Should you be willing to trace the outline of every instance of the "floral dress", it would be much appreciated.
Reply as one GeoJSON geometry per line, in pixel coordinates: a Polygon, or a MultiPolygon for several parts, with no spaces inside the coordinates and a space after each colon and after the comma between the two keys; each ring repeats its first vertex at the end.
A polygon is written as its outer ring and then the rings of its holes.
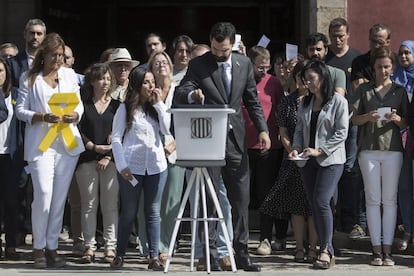
{"type": "MultiPolygon", "coordinates": [[[[301,177],[300,170],[296,165],[295,162],[287,159],[288,152],[284,151],[284,156],[276,182],[273,186],[260,207],[260,211],[273,217],[284,218],[288,217],[292,214],[304,216],[308,216],[312,214],[306,196],[301,177]]],[[[294,133],[297,120],[297,111],[299,103],[298,92],[296,91],[282,99],[279,107],[278,122],[279,127],[283,127],[287,129],[290,140],[293,140],[294,133]]]]}

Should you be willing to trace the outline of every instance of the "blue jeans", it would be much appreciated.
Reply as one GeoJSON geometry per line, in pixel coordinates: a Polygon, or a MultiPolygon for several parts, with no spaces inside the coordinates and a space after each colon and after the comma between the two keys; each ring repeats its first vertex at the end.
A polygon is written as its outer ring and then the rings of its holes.
{"type": "Polygon", "coordinates": [[[411,234],[414,230],[414,213],[413,208],[414,210],[413,187],[413,160],[409,157],[404,157],[400,175],[399,180],[398,192],[399,200],[399,205],[400,209],[401,217],[404,227],[404,231],[411,234]]]}
{"type": "Polygon", "coordinates": [[[322,167],[318,164],[314,158],[311,158],[301,170],[302,177],[307,197],[312,210],[312,215],[321,249],[327,248],[330,254],[334,256],[334,251],[332,243],[333,233],[333,216],[330,204],[331,198],[332,198],[337,187],[337,185],[343,171],[343,164],[339,164],[322,167]]]}
{"type": "Polygon", "coordinates": [[[160,181],[160,174],[150,175],[134,175],[138,182],[136,186],[132,186],[130,182],[123,179],[118,173],[119,189],[121,205],[118,228],[118,235],[117,252],[118,256],[124,256],[128,243],[129,236],[131,232],[133,223],[136,217],[139,205],[142,188],[144,192],[144,210],[145,216],[146,232],[148,239],[150,258],[157,257],[159,253],[160,229],[160,209],[162,194],[164,189],[165,183],[164,181],[160,181]]]}
{"type": "MultiPolygon", "coordinates": [[[[148,240],[146,230],[146,224],[142,220],[141,223],[138,223],[139,248],[138,249],[141,256],[147,256],[148,254],[148,240]]],[[[139,207],[137,217],[138,222],[140,217],[144,217],[144,196],[145,195],[141,194],[139,207]]],[[[168,169],[160,173],[160,184],[164,187],[166,186],[168,175],[168,169]]],[[[163,230],[162,228],[160,234],[160,249],[159,247],[160,252],[163,252],[162,245],[161,237],[161,233],[163,230]]],[[[160,208],[160,220],[161,220],[161,210],[160,208]]],[[[160,228],[162,227],[161,226],[162,222],[160,221],[160,228]]],[[[164,188],[162,193],[164,194],[165,190],[164,188]]],[[[162,197],[161,200],[162,202],[162,197]]]]}
{"type": "MultiPolygon", "coordinates": [[[[219,202],[221,208],[223,213],[225,223],[227,228],[230,241],[232,244],[233,236],[233,229],[231,211],[231,206],[229,201],[227,197],[227,192],[226,188],[222,179],[221,179],[217,195],[219,202]]],[[[218,258],[222,258],[229,255],[225,241],[224,234],[220,224],[217,224],[217,232],[218,238],[216,242],[217,254],[218,258]]],[[[204,256],[204,247],[200,240],[198,233],[195,233],[196,237],[195,246],[195,258],[200,258],[204,256]]],[[[194,200],[195,186],[193,186],[189,196],[190,206],[192,210],[194,204],[194,200]]],[[[192,171],[190,170],[186,170],[187,181],[188,181],[192,171]]],[[[198,227],[204,227],[199,222],[198,227]]],[[[201,206],[199,203],[199,209],[201,206]]]]}

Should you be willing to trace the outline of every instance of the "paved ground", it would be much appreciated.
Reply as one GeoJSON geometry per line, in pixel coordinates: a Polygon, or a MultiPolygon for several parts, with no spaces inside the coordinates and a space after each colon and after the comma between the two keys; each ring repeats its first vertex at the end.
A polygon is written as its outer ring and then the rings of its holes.
{"type": "MultiPolygon", "coordinates": [[[[370,257],[370,243],[368,238],[356,241],[352,241],[347,238],[345,234],[337,232],[334,239],[336,246],[342,248],[341,255],[337,259],[335,267],[327,271],[322,272],[311,269],[310,264],[299,264],[293,262],[294,243],[290,239],[288,242],[287,250],[283,252],[275,252],[270,256],[264,257],[251,254],[253,261],[262,265],[262,271],[259,275],[319,275],[322,273],[329,275],[383,275],[412,275],[414,271],[414,252],[412,244],[407,251],[402,254],[395,249],[393,250],[396,263],[395,267],[375,267],[368,265],[370,257]]],[[[101,274],[106,275],[130,274],[151,275],[161,275],[163,272],[156,272],[148,271],[145,258],[138,257],[136,251],[132,250],[128,253],[123,270],[113,270],[110,269],[108,264],[97,262],[89,265],[79,264],[79,258],[71,254],[71,245],[70,240],[60,242],[60,247],[61,253],[65,254],[68,263],[66,267],[62,269],[53,269],[37,270],[33,268],[31,257],[31,245],[29,244],[19,249],[23,254],[23,259],[17,262],[13,262],[4,260],[0,260],[0,275],[75,275],[73,274],[92,275],[101,274]]],[[[188,241],[183,240],[181,249],[174,255],[170,267],[169,274],[175,275],[188,274],[205,275],[205,272],[190,272],[190,245],[188,241]]],[[[258,237],[257,233],[251,233],[251,240],[248,246],[253,254],[258,244],[258,237]]],[[[213,275],[231,275],[232,272],[212,272],[213,275]]],[[[249,273],[242,271],[238,271],[237,274],[242,275],[256,275],[259,273],[249,273]]],[[[102,251],[97,252],[97,260],[103,255],[102,251]]],[[[26,241],[30,244],[30,236],[26,241]]]]}

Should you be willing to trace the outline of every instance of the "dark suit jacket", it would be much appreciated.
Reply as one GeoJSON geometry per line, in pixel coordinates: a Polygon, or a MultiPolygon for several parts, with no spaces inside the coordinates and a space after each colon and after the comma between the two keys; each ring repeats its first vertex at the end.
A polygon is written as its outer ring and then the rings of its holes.
{"type": "Polygon", "coordinates": [[[260,134],[261,131],[268,131],[267,125],[263,115],[263,111],[257,96],[256,83],[254,77],[252,65],[250,61],[247,57],[233,53],[231,57],[232,63],[232,73],[231,96],[228,100],[217,63],[211,53],[211,51],[201,56],[191,60],[186,74],[179,86],[176,87],[174,95],[173,104],[188,104],[188,94],[199,87],[205,96],[205,104],[216,105],[227,105],[235,110],[235,113],[229,115],[229,124],[231,125],[237,144],[241,151],[245,151],[245,128],[241,105],[242,99],[248,111],[249,115],[260,134]]]}
{"type": "Polygon", "coordinates": [[[3,93],[1,87],[0,88],[0,123],[4,122],[8,117],[8,110],[5,101],[3,93]]]}
{"type": "Polygon", "coordinates": [[[19,87],[19,80],[22,73],[28,70],[28,60],[27,56],[26,51],[21,51],[23,52],[19,52],[16,56],[9,59],[8,58],[8,63],[11,71],[12,79],[12,86],[15,87],[19,87]]]}
{"type": "Polygon", "coordinates": [[[17,100],[18,93],[17,88],[13,88],[11,93],[14,111],[12,119],[10,125],[10,141],[9,148],[10,156],[12,160],[14,177],[18,179],[23,170],[23,169],[26,164],[23,157],[24,141],[24,128],[25,124],[21,121],[16,118],[16,111],[15,113],[16,106],[15,104],[17,100]]]}

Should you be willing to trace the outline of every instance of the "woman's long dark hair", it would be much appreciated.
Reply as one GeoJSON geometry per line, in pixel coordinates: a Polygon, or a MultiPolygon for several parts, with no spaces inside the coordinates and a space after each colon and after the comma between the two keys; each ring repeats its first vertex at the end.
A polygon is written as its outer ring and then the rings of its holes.
{"type": "MultiPolygon", "coordinates": [[[[326,64],[322,61],[318,60],[312,60],[306,64],[302,70],[301,74],[301,78],[305,81],[305,72],[308,70],[312,70],[318,74],[320,79],[321,83],[320,91],[322,96],[322,106],[324,106],[333,96],[335,92],[334,85],[332,81],[331,76],[326,64]]],[[[310,104],[313,94],[309,93],[304,99],[303,106],[306,107],[310,104]]]]}
{"type": "Polygon", "coordinates": [[[134,119],[134,115],[138,107],[141,105],[145,113],[146,113],[158,121],[158,115],[151,103],[147,102],[141,102],[140,95],[143,83],[146,73],[149,73],[145,69],[137,67],[133,68],[128,77],[129,81],[127,89],[125,101],[124,102],[126,107],[127,119],[127,129],[130,129],[132,125],[134,119]]]}
{"type": "Polygon", "coordinates": [[[108,64],[106,63],[95,63],[87,68],[85,71],[85,80],[83,86],[82,84],[81,93],[82,101],[87,102],[91,102],[93,98],[94,92],[92,84],[94,81],[103,79],[104,75],[109,72],[111,79],[111,84],[106,96],[110,96],[114,89],[115,85],[115,79],[113,74],[108,64]]]}
{"type": "Polygon", "coordinates": [[[5,69],[5,81],[1,88],[4,96],[4,98],[6,98],[10,95],[12,87],[11,80],[11,72],[6,60],[1,57],[0,58],[0,63],[2,63],[4,65],[5,69]]]}

